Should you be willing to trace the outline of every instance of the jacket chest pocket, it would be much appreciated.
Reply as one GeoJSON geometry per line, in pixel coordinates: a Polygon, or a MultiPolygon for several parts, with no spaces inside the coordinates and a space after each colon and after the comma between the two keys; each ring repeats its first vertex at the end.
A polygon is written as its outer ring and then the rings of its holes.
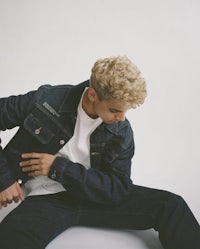
{"type": "Polygon", "coordinates": [[[50,129],[44,123],[31,113],[31,114],[28,115],[24,121],[24,126],[25,130],[26,130],[38,141],[43,144],[48,144],[52,139],[55,135],[55,133],[50,129]]]}

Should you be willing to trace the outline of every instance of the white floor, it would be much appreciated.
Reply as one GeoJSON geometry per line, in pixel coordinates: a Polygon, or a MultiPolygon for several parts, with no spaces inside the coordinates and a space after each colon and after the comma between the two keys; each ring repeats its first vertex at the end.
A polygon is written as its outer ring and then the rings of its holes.
{"type": "MultiPolygon", "coordinates": [[[[46,249],[68,249],[66,248],[73,249],[113,249],[111,248],[119,249],[123,248],[124,249],[161,249],[163,248],[159,242],[157,233],[153,230],[142,231],[120,230],[86,227],[74,227],[67,230],[61,234],[56,238],[48,245],[46,249]]],[[[7,207],[0,210],[0,222],[16,205],[17,204],[12,204],[7,207]]]]}
{"type": "Polygon", "coordinates": [[[158,239],[157,235],[153,230],[141,231],[134,231],[126,230],[122,231],[120,230],[93,228],[79,227],[71,228],[64,232],[54,240],[47,246],[47,249],[64,249],[68,248],[73,249],[113,249],[111,248],[119,249],[123,248],[124,249],[161,249],[163,248],[160,243],[158,239]]]}

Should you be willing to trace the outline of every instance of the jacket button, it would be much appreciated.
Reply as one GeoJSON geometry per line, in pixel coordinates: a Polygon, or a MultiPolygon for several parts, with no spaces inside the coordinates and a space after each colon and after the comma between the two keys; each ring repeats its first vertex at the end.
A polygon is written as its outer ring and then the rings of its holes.
{"type": "Polygon", "coordinates": [[[20,186],[22,183],[22,179],[18,179],[18,181],[17,181],[20,186]]]}
{"type": "Polygon", "coordinates": [[[36,135],[40,134],[41,127],[37,129],[36,128],[35,133],[36,135]]]}
{"type": "Polygon", "coordinates": [[[56,177],[56,170],[54,170],[53,174],[51,176],[52,179],[55,179],[56,177]]]}
{"type": "Polygon", "coordinates": [[[60,144],[62,145],[66,142],[64,140],[60,140],[60,144]]]}

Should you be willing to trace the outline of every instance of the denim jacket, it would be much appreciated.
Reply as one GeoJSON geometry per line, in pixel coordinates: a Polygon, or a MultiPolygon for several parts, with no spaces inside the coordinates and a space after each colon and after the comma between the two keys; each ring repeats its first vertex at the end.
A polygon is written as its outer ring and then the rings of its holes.
{"type": "MultiPolygon", "coordinates": [[[[77,113],[77,109],[80,99],[85,87],[89,86],[89,80],[77,85],[61,85],[55,86],[45,85],[41,86],[38,90],[29,92],[27,94],[9,97],[0,99],[0,130],[3,131],[18,126],[19,129],[3,150],[0,146],[0,191],[4,190],[16,181],[20,179],[24,183],[30,178],[19,166],[19,162],[22,161],[21,154],[31,152],[55,154],[65,145],[72,136],[74,131],[77,113]]],[[[82,165],[61,157],[56,158],[50,170],[48,177],[59,182],[76,198],[107,204],[117,204],[127,196],[132,186],[132,182],[130,178],[131,168],[131,160],[134,153],[134,146],[133,133],[128,120],[114,124],[100,124],[90,137],[90,152],[91,168],[87,169],[82,165]]]]}

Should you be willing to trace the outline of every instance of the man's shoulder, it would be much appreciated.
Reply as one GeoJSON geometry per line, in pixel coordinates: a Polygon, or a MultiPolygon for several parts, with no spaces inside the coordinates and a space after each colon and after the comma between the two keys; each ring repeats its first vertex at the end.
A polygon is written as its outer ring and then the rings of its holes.
{"type": "Polygon", "coordinates": [[[54,85],[46,84],[40,86],[36,92],[36,95],[34,103],[36,105],[47,105],[47,104],[54,108],[62,110],[64,110],[68,109],[78,101],[79,102],[80,97],[85,88],[89,85],[89,81],[85,81],[81,83],[76,85],[68,84],[58,85],[54,85]]]}
{"type": "Polygon", "coordinates": [[[81,83],[76,85],[70,84],[62,84],[58,85],[44,84],[39,87],[37,91],[38,99],[45,98],[49,98],[53,97],[54,98],[58,98],[62,99],[62,97],[63,97],[74,92],[79,91],[79,89],[87,87],[89,85],[89,81],[85,81],[81,83]]]}
{"type": "Polygon", "coordinates": [[[75,87],[77,85],[68,84],[56,85],[48,84],[44,84],[42,85],[38,88],[38,92],[41,94],[46,94],[44,93],[49,94],[57,92],[55,93],[57,93],[61,92],[59,93],[64,93],[69,90],[75,87]]]}
{"type": "Polygon", "coordinates": [[[128,133],[128,134],[132,134],[133,130],[132,132],[132,128],[128,119],[125,119],[125,121],[120,122],[108,125],[106,125],[106,128],[111,132],[117,135],[121,134],[125,134],[124,135],[128,133]]]}
{"type": "Polygon", "coordinates": [[[57,91],[61,91],[61,92],[73,89],[75,89],[89,86],[89,80],[87,80],[83,82],[75,85],[73,84],[57,84],[59,85],[45,84],[41,85],[38,89],[40,91],[48,91],[46,92],[54,91],[52,92],[57,91]]]}

